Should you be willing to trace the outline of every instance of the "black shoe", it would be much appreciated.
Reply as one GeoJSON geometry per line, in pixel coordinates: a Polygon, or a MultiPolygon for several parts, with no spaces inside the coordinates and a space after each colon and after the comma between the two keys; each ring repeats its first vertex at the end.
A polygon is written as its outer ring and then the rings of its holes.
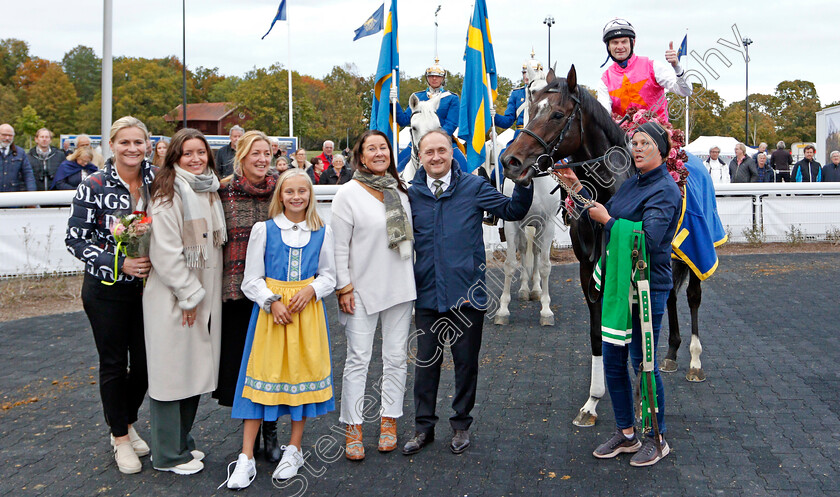
{"type": "Polygon", "coordinates": [[[470,445],[469,432],[466,430],[455,430],[455,432],[451,442],[450,449],[454,454],[460,454],[464,452],[470,445]]]}
{"type": "Polygon", "coordinates": [[[483,219],[483,224],[490,226],[496,226],[498,222],[498,217],[492,214],[488,213],[487,213],[485,217],[483,219]]]}
{"type": "Polygon", "coordinates": [[[280,459],[282,455],[282,451],[278,443],[277,436],[277,422],[272,422],[262,421],[262,433],[265,457],[269,463],[277,463],[280,459]]]}
{"type": "Polygon", "coordinates": [[[402,449],[402,453],[405,455],[412,455],[418,453],[422,448],[431,443],[434,439],[434,435],[420,432],[416,432],[413,438],[408,441],[402,449]]]}

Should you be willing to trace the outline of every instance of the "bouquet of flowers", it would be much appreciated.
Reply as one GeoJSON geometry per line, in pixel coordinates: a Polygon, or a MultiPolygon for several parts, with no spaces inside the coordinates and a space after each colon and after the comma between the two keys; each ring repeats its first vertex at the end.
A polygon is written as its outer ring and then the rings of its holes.
{"type": "Polygon", "coordinates": [[[111,232],[117,244],[118,251],[120,251],[128,257],[136,258],[148,256],[151,236],[151,226],[152,218],[144,212],[136,211],[131,214],[123,217],[112,226],[111,232]]]}
{"type": "Polygon", "coordinates": [[[685,134],[683,130],[674,128],[670,123],[662,119],[653,111],[649,109],[642,109],[636,104],[631,104],[627,110],[626,117],[613,113],[613,118],[628,135],[632,134],[638,126],[646,122],[652,121],[661,125],[668,133],[672,146],[669,155],[666,159],[666,165],[670,174],[677,184],[684,197],[686,180],[689,172],[684,165],[688,158],[686,152],[681,148],[685,146],[685,134]]]}

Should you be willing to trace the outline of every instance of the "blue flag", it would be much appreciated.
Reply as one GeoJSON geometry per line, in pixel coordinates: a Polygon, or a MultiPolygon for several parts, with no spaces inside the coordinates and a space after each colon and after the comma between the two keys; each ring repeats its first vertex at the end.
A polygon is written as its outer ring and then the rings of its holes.
{"type": "Polygon", "coordinates": [[[490,109],[497,95],[497,78],[492,40],[490,32],[485,0],[476,0],[475,6],[468,30],[465,54],[466,66],[459,111],[459,129],[458,136],[466,142],[467,169],[471,172],[485,162],[485,142],[492,125],[490,109]]]}
{"type": "Polygon", "coordinates": [[[392,0],[391,7],[384,25],[384,30],[379,59],[375,80],[374,93],[372,105],[370,128],[381,131],[387,135],[390,141],[394,140],[391,124],[394,118],[391,114],[389,98],[392,83],[399,89],[399,79],[393,82],[392,73],[395,69],[399,76],[399,55],[397,29],[397,0],[392,0]]]}
{"type": "Polygon", "coordinates": [[[687,55],[687,35],[684,36],[684,37],[677,53],[678,61],[682,56],[687,55]]]}
{"type": "Polygon", "coordinates": [[[355,30],[355,37],[353,38],[353,42],[359,39],[376,33],[383,29],[384,25],[384,2],[374,14],[373,14],[364,22],[362,26],[355,30]]]}
{"type": "Polygon", "coordinates": [[[283,21],[287,20],[286,9],[286,0],[282,0],[278,8],[277,13],[274,18],[268,31],[261,39],[264,39],[270,32],[274,26],[277,21],[283,21]]]}

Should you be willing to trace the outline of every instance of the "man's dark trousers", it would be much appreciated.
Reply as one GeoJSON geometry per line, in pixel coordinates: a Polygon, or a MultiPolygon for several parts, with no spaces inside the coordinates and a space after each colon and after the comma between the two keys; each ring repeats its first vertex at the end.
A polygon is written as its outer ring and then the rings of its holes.
{"type": "Polygon", "coordinates": [[[451,404],[455,413],[450,419],[450,424],[453,430],[468,430],[473,419],[470,413],[475,404],[478,373],[478,365],[485,312],[467,306],[441,313],[431,309],[416,309],[415,316],[417,331],[417,355],[415,365],[414,397],[416,432],[433,434],[438,418],[435,414],[436,402],[445,345],[450,345],[455,368],[455,395],[451,404]]]}

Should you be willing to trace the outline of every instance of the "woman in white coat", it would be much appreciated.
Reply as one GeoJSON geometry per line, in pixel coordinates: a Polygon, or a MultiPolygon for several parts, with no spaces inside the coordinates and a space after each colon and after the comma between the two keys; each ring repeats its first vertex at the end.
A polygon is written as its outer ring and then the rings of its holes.
{"type": "Polygon", "coordinates": [[[218,193],[219,183],[210,146],[198,130],[187,128],[176,133],[171,142],[163,165],[153,183],[151,208],[152,224],[150,255],[152,269],[144,292],[143,303],[149,384],[153,464],[155,469],[182,474],[193,474],[203,469],[203,453],[195,449],[195,442],[190,434],[201,394],[214,391],[217,385],[221,335],[222,246],[226,238],[224,215],[218,193]]]}
{"type": "Polygon", "coordinates": [[[381,386],[380,435],[378,447],[379,452],[391,452],[397,445],[397,418],[402,417],[407,365],[407,343],[413,305],[416,295],[412,257],[412,240],[411,209],[405,187],[398,175],[390,143],[382,132],[370,130],[361,135],[353,154],[357,168],[352,180],[340,187],[333,201],[331,225],[334,233],[337,286],[342,322],[346,319],[347,352],[343,377],[340,421],[347,424],[345,456],[352,461],[365,458],[361,427],[365,413],[365,386],[377,323],[381,321],[383,372],[381,386]]]}

